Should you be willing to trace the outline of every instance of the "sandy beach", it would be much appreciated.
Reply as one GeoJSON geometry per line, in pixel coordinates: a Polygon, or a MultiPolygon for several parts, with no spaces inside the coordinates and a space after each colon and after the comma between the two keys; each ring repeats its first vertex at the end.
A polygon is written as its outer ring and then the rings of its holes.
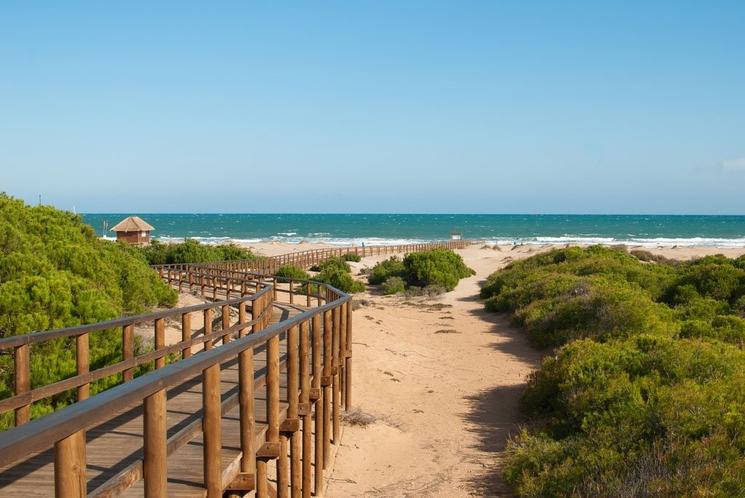
{"type": "MultiPolygon", "coordinates": [[[[509,489],[501,480],[502,453],[509,435],[517,429],[522,420],[518,408],[518,401],[528,374],[539,365],[543,353],[531,347],[521,331],[510,325],[506,317],[484,312],[479,298],[479,283],[491,273],[512,261],[551,249],[552,246],[525,246],[490,248],[475,245],[459,252],[477,275],[461,281],[453,292],[434,298],[409,298],[368,293],[355,296],[359,306],[354,312],[354,398],[352,415],[345,425],[341,445],[328,483],[327,497],[367,496],[411,496],[444,497],[509,495],[509,489]],[[352,425],[357,420],[370,423],[366,426],[352,425]]],[[[733,257],[745,254],[745,249],[669,247],[647,250],[671,258],[686,259],[720,253],[733,257]]],[[[285,248],[282,244],[256,244],[255,248],[265,254],[285,248]]],[[[354,263],[355,269],[371,266],[383,256],[354,263]]]]}
{"type": "MultiPolygon", "coordinates": [[[[353,408],[343,428],[343,437],[327,484],[326,497],[368,496],[373,497],[425,496],[429,497],[510,496],[510,491],[501,478],[501,464],[506,441],[522,422],[518,402],[528,376],[539,364],[546,351],[539,351],[528,344],[525,334],[510,324],[506,316],[485,312],[479,297],[480,284],[488,275],[514,261],[564,245],[489,246],[475,244],[458,252],[477,274],[461,281],[453,292],[434,297],[383,296],[373,289],[355,296],[354,325],[354,383],[353,408]]],[[[670,247],[650,248],[629,245],[628,250],[642,249],[670,258],[685,260],[715,254],[737,257],[745,253],[745,248],[733,249],[706,247],[670,247]]],[[[321,244],[295,244],[273,242],[248,245],[256,253],[268,256],[334,246],[321,244]]],[[[354,273],[361,279],[360,271],[391,255],[365,257],[360,263],[351,263],[354,273]]],[[[180,324],[168,323],[166,344],[177,343],[181,338],[180,324]]],[[[179,306],[202,303],[199,297],[181,294],[179,306]]],[[[152,327],[141,327],[136,331],[146,340],[152,340],[152,327]]],[[[194,329],[203,326],[197,316],[194,329]]]]}

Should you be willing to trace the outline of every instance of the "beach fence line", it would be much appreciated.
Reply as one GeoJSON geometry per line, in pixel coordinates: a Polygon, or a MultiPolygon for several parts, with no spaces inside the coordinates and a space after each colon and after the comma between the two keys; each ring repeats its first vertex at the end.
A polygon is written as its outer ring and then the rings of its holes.
{"type": "Polygon", "coordinates": [[[14,395],[0,401],[0,414],[13,410],[16,426],[0,434],[0,496],[104,497],[113,496],[241,496],[254,490],[257,497],[306,497],[322,493],[324,472],[330,465],[331,444],[339,444],[341,410],[350,408],[352,397],[352,297],[328,285],[296,281],[275,284],[260,273],[193,269],[160,272],[164,279],[179,289],[198,290],[212,302],[81,326],[40,332],[0,339],[0,351],[13,353],[14,395]],[[30,365],[35,346],[58,340],[74,342],[77,374],[51,385],[30,387],[30,365]],[[91,334],[114,331],[122,337],[121,359],[111,364],[93,367],[89,347],[91,334]],[[31,403],[74,390],[75,403],[30,421],[31,403]],[[154,349],[138,349],[134,336],[135,326],[153,327],[154,349]],[[92,395],[93,382],[116,375],[121,384],[92,395]],[[166,326],[181,326],[181,341],[166,346],[166,326]],[[297,285],[305,287],[308,308],[292,305],[297,285]],[[191,326],[194,315],[201,315],[204,325],[197,331],[191,326]],[[149,366],[154,370],[137,376],[138,367],[149,366]],[[276,479],[270,480],[269,464],[274,466],[276,479]]]}
{"type": "Polygon", "coordinates": [[[236,270],[245,270],[268,274],[272,274],[284,265],[291,265],[306,268],[319,264],[332,257],[341,257],[347,254],[353,254],[361,257],[424,251],[437,248],[458,249],[466,248],[474,242],[466,240],[448,240],[414,244],[342,247],[334,248],[327,248],[299,251],[253,260],[232,261],[208,264],[205,266],[236,270]]]}

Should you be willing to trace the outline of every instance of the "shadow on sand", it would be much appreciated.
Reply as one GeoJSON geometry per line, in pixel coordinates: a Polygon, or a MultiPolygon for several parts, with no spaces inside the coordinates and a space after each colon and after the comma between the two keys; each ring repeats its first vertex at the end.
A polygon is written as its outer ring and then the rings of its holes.
{"type": "MultiPolygon", "coordinates": [[[[513,385],[499,385],[464,398],[468,408],[463,420],[478,437],[475,449],[493,454],[495,458],[483,463],[484,470],[467,479],[473,493],[480,496],[513,496],[510,488],[502,477],[502,467],[505,447],[511,435],[515,434],[524,420],[519,409],[519,400],[525,388],[526,378],[513,385]]],[[[508,315],[488,312],[481,308],[468,311],[475,317],[482,321],[490,324],[489,332],[494,334],[495,340],[490,346],[524,364],[532,370],[538,368],[542,357],[545,353],[533,348],[528,342],[525,332],[510,324],[508,315]]],[[[467,297],[464,301],[478,301],[478,297],[467,297]]]]}

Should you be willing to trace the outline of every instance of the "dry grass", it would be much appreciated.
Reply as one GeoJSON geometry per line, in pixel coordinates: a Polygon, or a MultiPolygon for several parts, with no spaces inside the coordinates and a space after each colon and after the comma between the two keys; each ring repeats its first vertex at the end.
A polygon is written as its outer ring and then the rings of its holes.
{"type": "Polygon", "coordinates": [[[343,422],[351,426],[366,427],[371,424],[377,421],[376,417],[370,414],[366,413],[362,411],[358,408],[354,408],[346,412],[342,412],[342,418],[343,422]]]}

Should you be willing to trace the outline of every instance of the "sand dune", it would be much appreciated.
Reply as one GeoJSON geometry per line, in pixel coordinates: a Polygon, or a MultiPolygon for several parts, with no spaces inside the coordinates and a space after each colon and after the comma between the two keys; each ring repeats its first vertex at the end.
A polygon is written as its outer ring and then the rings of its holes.
{"type": "MultiPolygon", "coordinates": [[[[519,427],[521,419],[517,404],[528,374],[539,365],[542,354],[528,344],[524,333],[512,327],[504,316],[484,312],[479,297],[479,281],[514,259],[521,259],[552,248],[527,246],[499,251],[475,245],[461,252],[468,265],[477,271],[476,276],[461,281],[456,290],[438,298],[419,298],[387,297],[369,294],[356,298],[362,305],[354,313],[354,410],[369,415],[375,420],[365,427],[345,425],[341,446],[328,484],[327,495],[331,497],[368,496],[412,496],[445,497],[511,495],[502,479],[500,466],[507,437],[519,427]]],[[[744,249],[719,250],[714,248],[664,248],[651,251],[682,260],[709,254],[723,253],[732,257],[745,253],[744,249]]],[[[362,265],[373,265],[373,258],[364,258],[362,265]]]]}

